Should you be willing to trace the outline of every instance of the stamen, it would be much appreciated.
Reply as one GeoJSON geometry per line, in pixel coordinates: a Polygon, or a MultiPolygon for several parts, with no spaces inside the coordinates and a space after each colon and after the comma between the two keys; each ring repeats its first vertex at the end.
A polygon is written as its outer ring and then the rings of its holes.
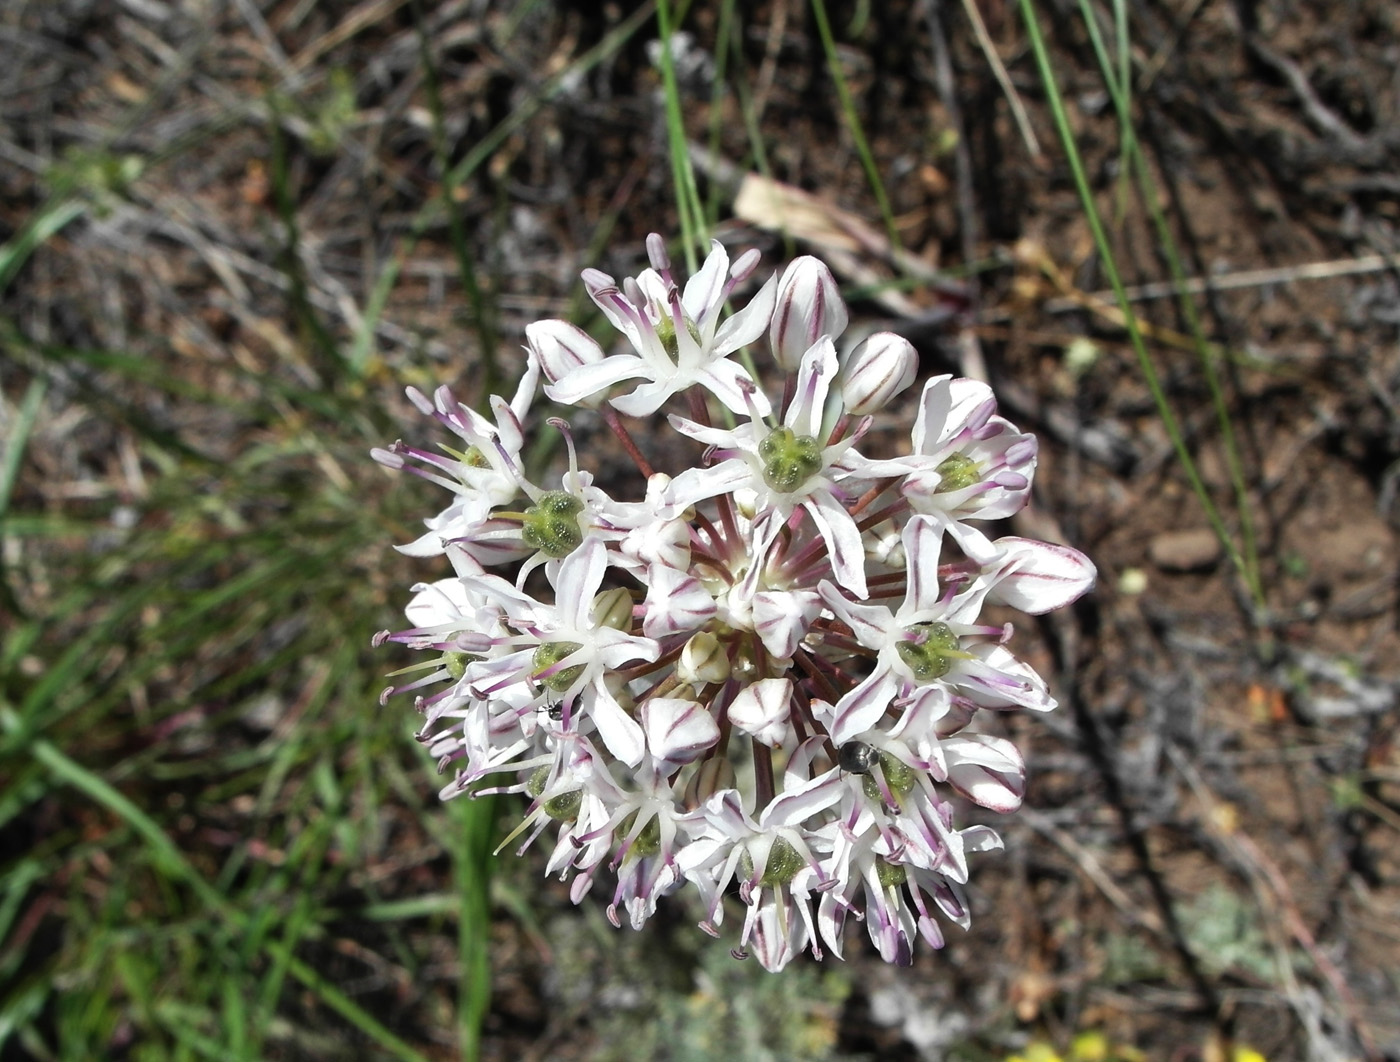
{"type": "Polygon", "coordinates": [[[409,386],[405,390],[405,394],[413,405],[422,413],[426,415],[432,415],[435,411],[432,402],[418,388],[409,386]]]}
{"type": "Polygon", "coordinates": [[[650,264],[654,270],[669,282],[669,274],[671,264],[664,239],[658,233],[650,233],[646,239],[646,247],[650,264]]]}
{"type": "MultiPolygon", "coordinates": [[[[739,256],[730,266],[729,274],[731,279],[730,289],[735,284],[740,283],[749,277],[757,267],[762,257],[761,253],[755,248],[751,248],[739,256]]],[[[726,288],[726,297],[729,292],[726,288]]]]}
{"type": "Polygon", "coordinates": [[[579,474],[579,468],[577,454],[569,423],[561,418],[553,417],[548,419],[547,423],[561,432],[564,437],[568,454],[569,469],[567,481],[570,492],[575,495],[580,495],[582,491],[582,484],[579,474]]]}

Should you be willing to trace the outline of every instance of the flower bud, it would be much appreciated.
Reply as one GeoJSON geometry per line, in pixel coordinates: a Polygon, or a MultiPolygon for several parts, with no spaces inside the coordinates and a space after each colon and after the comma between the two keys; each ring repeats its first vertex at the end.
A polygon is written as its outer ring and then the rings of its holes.
{"type": "Polygon", "coordinates": [[[726,653],[715,635],[707,631],[702,631],[691,638],[686,644],[677,665],[676,674],[682,682],[695,686],[726,681],[730,674],[730,662],[726,653]]]}
{"type": "Polygon", "coordinates": [[[648,584],[643,621],[643,634],[650,638],[662,638],[674,634],[696,630],[704,625],[716,612],[716,604],[713,596],[696,577],[663,565],[655,565],[648,570],[648,584]]]}
{"type": "Polygon", "coordinates": [[[648,747],[655,761],[682,764],[696,760],[719,741],[720,730],[711,714],[698,702],[681,698],[657,697],[644,701],[639,712],[648,747]]]}
{"type": "Polygon", "coordinates": [[[780,660],[791,657],[821,610],[822,605],[819,593],[809,590],[791,591],[759,591],[754,595],[752,613],[754,627],[768,652],[780,660]]]}
{"type": "Polygon", "coordinates": [[[629,591],[624,588],[615,588],[595,595],[592,610],[593,621],[600,627],[608,627],[625,632],[630,631],[633,615],[633,603],[629,591]]]}
{"type": "Polygon", "coordinates": [[[789,265],[781,279],[770,330],[770,341],[775,361],[784,371],[796,371],[805,352],[822,336],[838,337],[848,324],[848,313],[833,276],[825,264],[812,256],[802,256],[789,265]]]}
{"type": "MultiPolygon", "coordinates": [[[[605,356],[604,351],[586,332],[571,323],[559,320],[543,320],[527,325],[525,331],[528,348],[536,357],[545,376],[552,384],[581,367],[602,362],[605,356]]],[[[571,403],[596,408],[606,396],[606,387],[601,389],[596,398],[590,397],[583,401],[571,403]]]]}
{"type": "Polygon", "coordinates": [[[787,679],[771,678],[752,683],[740,692],[728,709],[728,718],[735,727],[751,735],[755,740],[773,747],[780,746],[787,736],[791,701],[791,684],[787,679]]]}
{"type": "Polygon", "coordinates": [[[918,356],[913,346],[903,337],[891,332],[880,332],[869,337],[857,346],[848,357],[840,381],[841,391],[847,412],[858,416],[875,413],[913,382],[918,368],[918,356]]]}

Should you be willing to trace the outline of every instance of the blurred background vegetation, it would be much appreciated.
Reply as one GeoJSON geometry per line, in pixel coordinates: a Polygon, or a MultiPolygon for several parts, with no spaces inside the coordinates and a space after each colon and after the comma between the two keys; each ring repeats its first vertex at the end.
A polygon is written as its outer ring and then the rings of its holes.
{"type": "MultiPolygon", "coordinates": [[[[1021,0],[506,2],[491,0],[2,0],[0,21],[0,1059],[1238,1059],[1400,1058],[1395,507],[1400,437],[1397,12],[1390,0],[1021,0]],[[368,648],[431,568],[393,553],[440,499],[369,461],[370,446],[435,438],[401,392],[448,383],[471,402],[514,386],[525,322],[562,315],[597,330],[576,277],[583,266],[634,273],[647,231],[762,248],[767,270],[808,249],[833,261],[862,328],[897,328],[917,343],[926,368],[990,378],[1010,415],[1044,440],[1038,503],[1017,529],[1089,549],[1104,575],[1095,600],[1018,635],[1065,705],[1052,719],[1007,722],[1032,764],[1031,806],[1003,829],[1009,849],[978,866],[974,929],[905,972],[884,968],[855,935],[844,963],[800,963],[774,978],[698,933],[682,900],[636,935],[539,877],[539,855],[490,857],[519,810],[507,801],[442,804],[409,707],[378,696],[401,656],[368,648]]],[[[576,427],[601,478],[625,467],[588,423],[576,427]]]]}

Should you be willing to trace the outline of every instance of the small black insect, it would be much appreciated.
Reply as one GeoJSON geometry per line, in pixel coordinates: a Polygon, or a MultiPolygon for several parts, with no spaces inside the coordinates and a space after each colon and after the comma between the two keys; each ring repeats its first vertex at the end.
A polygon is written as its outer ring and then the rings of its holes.
{"type": "Polygon", "coordinates": [[[869,774],[879,760],[879,753],[872,745],[859,741],[849,741],[838,748],[838,763],[842,770],[856,774],[869,774]]]}

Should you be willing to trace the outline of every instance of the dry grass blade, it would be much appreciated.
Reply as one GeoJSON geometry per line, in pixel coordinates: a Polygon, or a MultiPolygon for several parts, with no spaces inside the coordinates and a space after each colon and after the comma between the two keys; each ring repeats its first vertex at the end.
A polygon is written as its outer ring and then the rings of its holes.
{"type": "Polygon", "coordinates": [[[973,29],[979,47],[1003,92],[1010,107],[1020,135],[1032,157],[1037,159],[1041,154],[1041,149],[1026,109],[995,47],[977,5],[977,0],[962,0],[962,6],[973,29]]]}
{"type": "MultiPolygon", "coordinates": [[[[1183,294],[1197,295],[1212,292],[1224,292],[1291,282],[1324,280],[1400,269],[1400,255],[1371,254],[1352,258],[1302,263],[1294,265],[1220,273],[1205,277],[1188,277],[1179,285],[1169,281],[1127,286],[1126,293],[1131,302],[1173,297],[1183,294]]],[[[1109,305],[1113,297],[1112,291],[1098,291],[1047,300],[1044,305],[1047,312],[1058,313],[1082,307],[1086,298],[1109,305]]]]}
{"type": "Polygon", "coordinates": [[[893,248],[883,234],[852,213],[820,197],[752,172],[738,176],[733,208],[736,217],[759,228],[780,233],[802,242],[829,264],[846,282],[872,290],[872,298],[888,311],[902,318],[920,318],[927,312],[895,288],[889,275],[879,273],[866,263],[871,259],[882,261],[907,276],[939,290],[962,292],[958,284],[905,250],[893,248]]]}

